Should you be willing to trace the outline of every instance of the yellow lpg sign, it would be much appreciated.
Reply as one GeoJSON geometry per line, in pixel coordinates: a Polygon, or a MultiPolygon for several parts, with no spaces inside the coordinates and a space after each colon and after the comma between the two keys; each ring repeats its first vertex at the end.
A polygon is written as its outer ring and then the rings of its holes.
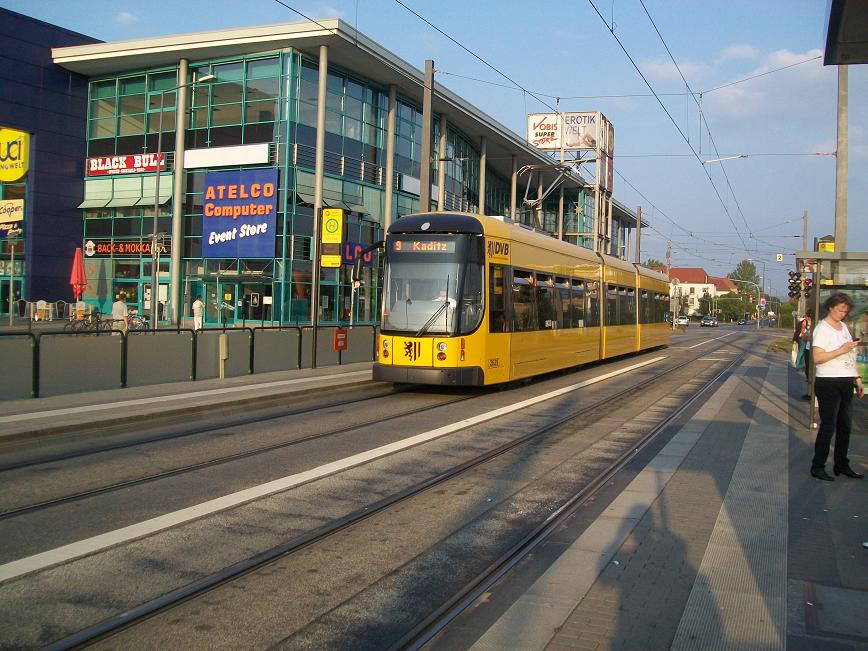
{"type": "Polygon", "coordinates": [[[0,182],[16,182],[27,174],[29,161],[29,133],[7,128],[0,128],[0,182]]]}

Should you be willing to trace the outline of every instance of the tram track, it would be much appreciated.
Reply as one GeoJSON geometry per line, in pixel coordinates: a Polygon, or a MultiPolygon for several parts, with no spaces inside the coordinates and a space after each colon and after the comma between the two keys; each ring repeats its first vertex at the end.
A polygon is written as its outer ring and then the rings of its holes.
{"type": "MultiPolygon", "coordinates": [[[[250,449],[201,462],[145,476],[118,482],[102,487],[79,492],[0,512],[0,521],[29,514],[41,510],[90,498],[176,476],[229,463],[310,442],[347,433],[367,427],[383,424],[397,419],[416,415],[469,400],[475,396],[462,396],[457,399],[417,408],[383,418],[375,418],[359,423],[299,438],[250,449]]],[[[321,408],[329,409],[359,402],[357,400],[321,408]]],[[[201,433],[222,429],[216,427],[201,433]]],[[[312,414],[321,409],[301,413],[312,414]]],[[[159,442],[172,439],[160,439],[159,442]]],[[[28,469],[34,466],[23,466],[28,469]]],[[[399,391],[406,392],[407,388],[399,391]]]]}
{"type": "Polygon", "coordinates": [[[484,572],[475,577],[457,592],[441,607],[390,647],[390,651],[421,649],[461,614],[469,608],[544,542],[604,487],[609,480],[626,466],[641,450],[650,444],[709,390],[744,360],[748,353],[744,352],[728,363],[727,367],[708,381],[668,417],[648,432],[630,449],[624,452],[590,482],[584,486],[559,507],[545,520],[488,567],[484,572]]]}
{"type": "MultiPolygon", "coordinates": [[[[255,572],[283,557],[316,544],[334,535],[381,513],[393,506],[460,475],[579,418],[588,417],[609,404],[641,391],[665,377],[695,362],[698,358],[693,357],[668,368],[624,389],[562,416],[558,419],[453,467],[448,470],[369,505],[342,518],[263,552],[127,611],[120,616],[103,621],[55,643],[48,648],[67,649],[109,638],[143,620],[192,600],[210,591],[255,572]]],[[[640,444],[632,447],[591,485],[585,488],[568,504],[563,505],[557,512],[566,514],[573,502],[577,507],[661,431],[689,407],[686,403],[645,436],[640,444]]],[[[689,400],[689,405],[694,402],[723,375],[740,362],[747,353],[742,353],[726,369],[704,384],[689,400]]],[[[450,601],[451,607],[465,599],[469,589],[463,591],[450,601]]],[[[493,567],[495,572],[507,564],[512,567],[518,559],[509,565],[509,559],[500,559],[493,567]]],[[[482,586],[485,578],[472,582],[476,586],[482,586]]],[[[549,518],[538,529],[555,520],[554,516],[549,518]]],[[[520,547],[525,550],[532,541],[525,541],[520,547]]],[[[431,622],[426,622],[423,630],[430,630],[431,622]]],[[[419,638],[419,632],[414,632],[413,639],[419,638]]]]}

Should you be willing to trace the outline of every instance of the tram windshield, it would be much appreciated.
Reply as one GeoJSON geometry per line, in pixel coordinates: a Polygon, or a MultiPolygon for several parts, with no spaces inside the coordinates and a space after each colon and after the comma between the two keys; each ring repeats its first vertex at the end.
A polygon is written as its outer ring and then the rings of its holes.
{"type": "Polygon", "coordinates": [[[484,311],[482,294],[484,262],[483,237],[474,235],[396,234],[388,239],[385,275],[385,287],[387,291],[383,305],[382,330],[386,332],[417,336],[428,334],[453,335],[470,333],[480,325],[484,311]]]}

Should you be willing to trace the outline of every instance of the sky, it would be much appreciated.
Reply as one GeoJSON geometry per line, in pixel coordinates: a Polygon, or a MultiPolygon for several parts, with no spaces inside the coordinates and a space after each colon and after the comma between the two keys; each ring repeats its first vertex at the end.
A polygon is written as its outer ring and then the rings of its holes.
{"type": "MultiPolygon", "coordinates": [[[[287,22],[338,17],[422,71],[426,58],[435,60],[436,80],[510,129],[525,137],[526,113],[562,111],[602,111],[615,127],[615,198],[632,210],[639,206],[651,226],[642,233],[642,259],[664,259],[670,242],[672,266],[702,267],[711,275],[726,275],[743,259],[753,259],[767,292],[785,297],[788,271],[794,268],[794,252],[801,250],[802,214],[808,211],[809,239],[835,233],[837,67],[822,65],[827,2],[810,0],[555,0],[538,4],[508,0],[330,0],[170,0],[0,0],[0,6],[106,41],[287,22]],[[746,157],[708,163],[702,162],[732,156],[746,157]]],[[[848,251],[868,251],[868,65],[849,67],[848,251]]]]}

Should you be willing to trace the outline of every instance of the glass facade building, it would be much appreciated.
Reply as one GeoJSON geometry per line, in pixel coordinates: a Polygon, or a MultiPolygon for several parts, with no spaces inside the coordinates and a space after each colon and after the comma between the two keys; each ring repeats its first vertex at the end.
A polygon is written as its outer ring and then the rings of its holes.
{"type": "MultiPolygon", "coordinates": [[[[154,259],[150,240],[156,223],[160,317],[165,321],[189,320],[194,297],[202,295],[208,326],[253,321],[310,324],[316,208],[342,208],[345,212],[343,239],[348,252],[380,241],[389,222],[419,210],[422,140],[422,89],[405,63],[390,59],[365,38],[360,46],[338,42],[316,48],[295,43],[313,23],[296,23],[223,53],[199,33],[200,44],[164,48],[163,54],[136,65],[135,43],[106,44],[103,49],[67,48],[54,51],[57,64],[88,73],[87,160],[81,209],[89,287],[84,299],[105,312],[119,294],[134,308],[149,310],[154,259]],[[207,176],[213,172],[277,169],[276,217],[272,253],[265,257],[211,257],[203,248],[203,210],[207,176]],[[317,174],[317,123],[324,116],[321,180],[317,174]],[[320,55],[328,56],[324,107],[320,107],[320,55]],[[157,155],[166,162],[157,180],[157,155]],[[211,56],[197,58],[197,46],[211,56]]],[[[430,208],[507,215],[531,225],[535,220],[553,234],[558,230],[559,198],[556,192],[537,213],[515,206],[515,169],[526,161],[537,163],[547,159],[493,121],[481,122],[472,106],[438,113],[435,105],[431,177],[434,183],[430,208]],[[513,164],[484,164],[482,141],[513,164]]],[[[367,278],[353,301],[348,257],[340,267],[320,270],[319,323],[375,323],[379,288],[375,265],[363,268],[367,278]]],[[[578,177],[566,191],[563,218],[564,233],[589,232],[586,193],[578,177]]],[[[324,21],[338,32],[353,30],[339,21],[324,21]]],[[[585,238],[575,235],[571,238],[581,246],[585,238]]]]}

